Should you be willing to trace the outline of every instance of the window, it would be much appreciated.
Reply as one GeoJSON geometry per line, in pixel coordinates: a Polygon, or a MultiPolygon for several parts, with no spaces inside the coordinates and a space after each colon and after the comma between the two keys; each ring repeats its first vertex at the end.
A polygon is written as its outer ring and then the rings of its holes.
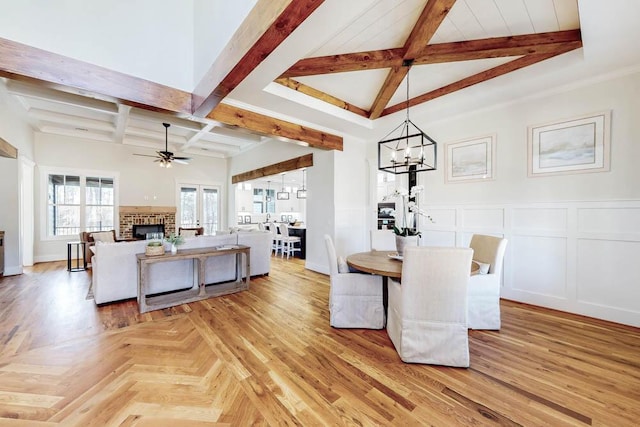
{"type": "Polygon", "coordinates": [[[99,231],[115,229],[114,224],[114,178],[87,177],[85,190],[86,198],[86,231],[99,231]]]}
{"type": "Polygon", "coordinates": [[[47,237],[76,235],[81,231],[107,231],[115,228],[115,179],[111,177],[85,176],[81,174],[48,173],[47,178],[47,208],[46,223],[47,237]]]}
{"type": "Polygon", "coordinates": [[[259,214],[262,213],[275,213],[275,189],[271,189],[253,188],[253,213],[259,214]]]}

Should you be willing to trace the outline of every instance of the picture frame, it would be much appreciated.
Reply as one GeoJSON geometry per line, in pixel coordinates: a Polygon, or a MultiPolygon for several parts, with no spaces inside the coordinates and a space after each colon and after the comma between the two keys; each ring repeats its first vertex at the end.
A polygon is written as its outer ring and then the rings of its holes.
{"type": "Polygon", "coordinates": [[[252,220],[251,216],[249,215],[245,215],[244,218],[244,223],[247,224],[251,224],[252,220]]]}
{"type": "Polygon", "coordinates": [[[528,127],[528,176],[532,177],[582,173],[605,172],[610,170],[610,130],[611,110],[589,114],[578,117],[528,127]]]}
{"type": "Polygon", "coordinates": [[[496,134],[489,135],[448,143],[445,148],[445,183],[475,182],[480,181],[494,180],[496,175],[496,134]]]}
{"type": "Polygon", "coordinates": [[[239,215],[238,218],[238,224],[243,224],[244,220],[243,222],[243,216],[239,215]]]}

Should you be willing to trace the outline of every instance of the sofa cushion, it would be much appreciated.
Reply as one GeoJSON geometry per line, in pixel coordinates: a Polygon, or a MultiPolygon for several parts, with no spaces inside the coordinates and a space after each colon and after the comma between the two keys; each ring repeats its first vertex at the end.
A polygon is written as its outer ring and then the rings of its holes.
{"type": "Polygon", "coordinates": [[[112,231],[105,231],[103,232],[95,232],[91,233],[91,237],[93,238],[94,242],[107,242],[111,243],[115,241],[114,236],[112,231]]]}

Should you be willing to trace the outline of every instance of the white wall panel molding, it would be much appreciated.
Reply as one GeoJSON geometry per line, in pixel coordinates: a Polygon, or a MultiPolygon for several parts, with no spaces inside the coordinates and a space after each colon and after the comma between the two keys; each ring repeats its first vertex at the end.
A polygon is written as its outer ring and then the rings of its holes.
{"type": "Polygon", "coordinates": [[[475,233],[503,236],[510,240],[505,258],[502,294],[503,298],[636,326],[640,326],[640,270],[636,267],[640,256],[640,200],[622,200],[618,201],[570,201],[541,203],[469,205],[436,205],[426,207],[435,222],[421,221],[422,245],[457,246],[468,246],[471,236],[475,233]]]}

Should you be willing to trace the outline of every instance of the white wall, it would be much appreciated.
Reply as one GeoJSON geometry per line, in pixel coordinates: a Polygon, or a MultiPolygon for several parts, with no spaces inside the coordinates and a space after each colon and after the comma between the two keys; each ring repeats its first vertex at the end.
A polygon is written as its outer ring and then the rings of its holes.
{"type": "Polygon", "coordinates": [[[4,275],[13,275],[22,273],[22,260],[20,254],[20,196],[19,192],[21,176],[19,163],[23,160],[29,163],[33,158],[33,133],[21,116],[16,115],[15,112],[18,108],[6,92],[5,88],[1,85],[0,90],[0,137],[18,149],[19,160],[0,157],[0,198],[1,202],[0,213],[0,230],[5,230],[4,248],[5,252],[4,275]]]}
{"type": "Polygon", "coordinates": [[[258,0],[195,0],[194,5],[194,82],[197,84],[230,40],[238,27],[258,0]]]}
{"type": "Polygon", "coordinates": [[[193,60],[194,44],[193,39],[194,9],[193,1],[158,0],[108,1],[67,0],[63,1],[33,0],[29,1],[4,1],[0,15],[0,37],[84,61],[128,74],[188,91],[193,90],[193,60]],[[165,65],[181,63],[180,67],[165,65]]]}
{"type": "MultiPolygon", "coordinates": [[[[149,150],[119,144],[95,142],[87,140],[37,133],[36,138],[35,149],[37,168],[35,209],[37,217],[42,218],[45,214],[43,205],[46,199],[42,189],[40,171],[48,167],[71,169],[116,172],[119,178],[117,199],[122,206],[176,206],[176,183],[209,184],[222,186],[222,197],[223,215],[221,228],[226,228],[226,218],[224,214],[226,205],[226,191],[227,169],[226,160],[193,155],[189,165],[176,165],[169,169],[159,168],[152,158],[135,156],[134,153],[149,154],[149,150]]],[[[41,220],[36,223],[36,238],[35,253],[36,261],[46,261],[66,258],[66,241],[75,239],[64,239],[48,240],[45,236],[41,220]]]]}
{"type": "Polygon", "coordinates": [[[419,174],[419,182],[427,188],[420,202],[436,220],[435,224],[422,224],[425,245],[467,245],[473,232],[506,236],[508,240],[502,297],[633,325],[640,326],[640,271],[633,264],[640,256],[640,147],[640,74],[636,73],[515,102],[511,104],[432,124],[413,119],[423,130],[439,142],[438,171],[419,174]],[[612,110],[611,147],[611,172],[528,178],[527,173],[527,127],[604,110],[612,110]],[[497,134],[497,175],[496,180],[476,183],[445,184],[444,152],[446,143],[493,133],[497,134]]]}
{"type": "MultiPolygon", "coordinates": [[[[307,187],[308,195],[306,201],[307,247],[306,268],[328,274],[328,266],[323,235],[328,234],[334,239],[337,252],[341,255],[363,251],[368,248],[368,231],[370,224],[367,215],[375,201],[369,197],[370,175],[366,147],[362,142],[347,136],[344,140],[344,151],[329,151],[314,149],[276,140],[272,140],[246,153],[234,157],[230,163],[230,176],[313,152],[314,156],[314,166],[307,169],[307,187]]],[[[234,214],[235,200],[230,200],[229,207],[234,214]]]]}

